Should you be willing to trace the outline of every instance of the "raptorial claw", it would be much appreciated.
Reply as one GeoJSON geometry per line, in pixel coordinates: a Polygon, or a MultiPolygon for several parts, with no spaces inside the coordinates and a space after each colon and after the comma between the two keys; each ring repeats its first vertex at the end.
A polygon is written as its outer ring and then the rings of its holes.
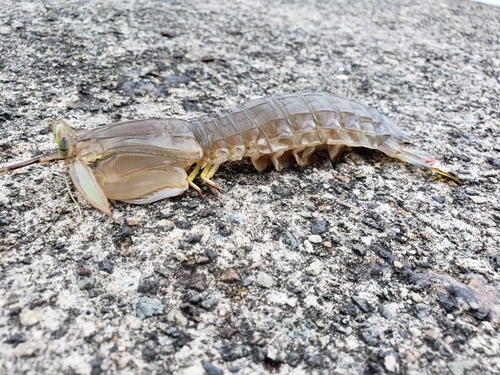
{"type": "Polygon", "coordinates": [[[90,204],[110,217],[112,217],[112,215],[108,200],[102,189],[99,185],[95,177],[90,168],[85,165],[77,158],[76,158],[69,163],[69,173],[76,188],[80,193],[90,204]]]}

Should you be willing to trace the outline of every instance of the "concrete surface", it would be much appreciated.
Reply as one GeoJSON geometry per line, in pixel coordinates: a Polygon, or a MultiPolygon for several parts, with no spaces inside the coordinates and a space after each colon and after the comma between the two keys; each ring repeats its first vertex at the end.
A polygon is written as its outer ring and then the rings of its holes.
{"type": "Polygon", "coordinates": [[[87,205],[71,187],[69,191],[63,164],[31,167],[0,177],[0,372],[4,374],[264,374],[270,372],[282,374],[500,374],[499,307],[500,138],[499,123],[500,66],[500,8],[469,1],[235,1],[229,6],[217,1],[2,1],[0,8],[0,164],[11,163],[54,149],[49,125],[54,118],[63,118],[80,131],[123,119],[175,116],[190,118],[277,92],[325,89],[377,107],[417,137],[416,146],[439,156],[442,168],[457,174],[465,183],[461,187],[426,170],[362,149],[346,153],[334,166],[326,160],[308,168],[258,174],[247,161],[224,164],[215,179],[227,192],[216,200],[208,194],[202,201],[193,192],[146,206],[112,204],[117,224],[87,205]]]}

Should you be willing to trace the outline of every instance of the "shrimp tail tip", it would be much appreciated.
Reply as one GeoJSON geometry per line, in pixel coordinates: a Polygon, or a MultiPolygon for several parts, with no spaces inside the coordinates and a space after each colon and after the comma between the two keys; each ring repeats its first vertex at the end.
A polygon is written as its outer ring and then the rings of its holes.
{"type": "Polygon", "coordinates": [[[440,175],[441,175],[448,178],[453,181],[459,185],[463,185],[463,181],[462,181],[456,177],[451,174],[441,170],[439,168],[430,166],[429,168],[440,175]]]}

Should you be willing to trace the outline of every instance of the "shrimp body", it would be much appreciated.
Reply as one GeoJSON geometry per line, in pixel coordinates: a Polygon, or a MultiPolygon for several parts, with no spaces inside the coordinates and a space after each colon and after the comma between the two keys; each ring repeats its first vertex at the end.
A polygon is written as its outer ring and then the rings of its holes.
{"type": "Polygon", "coordinates": [[[58,146],[57,152],[46,154],[36,158],[0,169],[5,172],[36,163],[45,163],[65,159],[75,187],[91,205],[111,216],[108,199],[118,200],[136,204],[148,203],[180,194],[191,187],[201,195],[201,190],[193,181],[198,175],[210,190],[220,190],[211,179],[221,163],[250,157],[256,169],[260,171],[273,166],[279,171],[294,165],[305,166],[316,161],[315,151],[326,148],[332,161],[338,156],[341,149],[346,146],[376,149],[388,155],[410,163],[427,167],[458,182],[455,177],[432,166],[434,159],[424,152],[406,148],[404,144],[411,141],[411,137],[391,120],[376,110],[345,98],[325,92],[297,92],[299,93],[276,94],[269,97],[250,101],[238,107],[190,121],[173,118],[124,121],[90,130],[79,134],[61,119],[54,124],[55,140],[58,146]]]}
{"type": "Polygon", "coordinates": [[[191,127],[204,151],[204,164],[219,164],[228,160],[238,160],[244,157],[250,157],[256,169],[261,171],[272,165],[279,171],[294,164],[305,166],[315,161],[315,151],[326,147],[332,159],[336,157],[343,146],[364,147],[380,150],[390,156],[419,165],[428,166],[432,159],[428,157],[422,157],[423,153],[414,154],[402,146],[402,142],[411,142],[411,137],[390,119],[376,110],[353,101],[327,92],[297,92],[299,93],[276,94],[269,97],[250,101],[241,106],[190,122],[191,127]]]}

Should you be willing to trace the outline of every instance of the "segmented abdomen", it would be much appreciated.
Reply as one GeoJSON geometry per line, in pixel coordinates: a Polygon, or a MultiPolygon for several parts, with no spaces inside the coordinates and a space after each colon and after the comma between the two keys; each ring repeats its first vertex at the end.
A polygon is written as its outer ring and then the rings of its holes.
{"type": "Polygon", "coordinates": [[[282,158],[282,165],[286,166],[285,156],[293,156],[299,164],[307,164],[310,156],[318,146],[331,145],[375,148],[380,149],[382,144],[391,138],[395,141],[410,139],[409,135],[395,125],[393,121],[376,110],[342,97],[325,92],[301,92],[297,93],[276,94],[269,97],[250,101],[238,107],[209,116],[204,117],[191,123],[196,135],[205,151],[205,158],[209,158],[211,163],[219,164],[227,160],[237,160],[248,155],[259,170],[272,163],[278,168],[277,158],[282,158]]]}

